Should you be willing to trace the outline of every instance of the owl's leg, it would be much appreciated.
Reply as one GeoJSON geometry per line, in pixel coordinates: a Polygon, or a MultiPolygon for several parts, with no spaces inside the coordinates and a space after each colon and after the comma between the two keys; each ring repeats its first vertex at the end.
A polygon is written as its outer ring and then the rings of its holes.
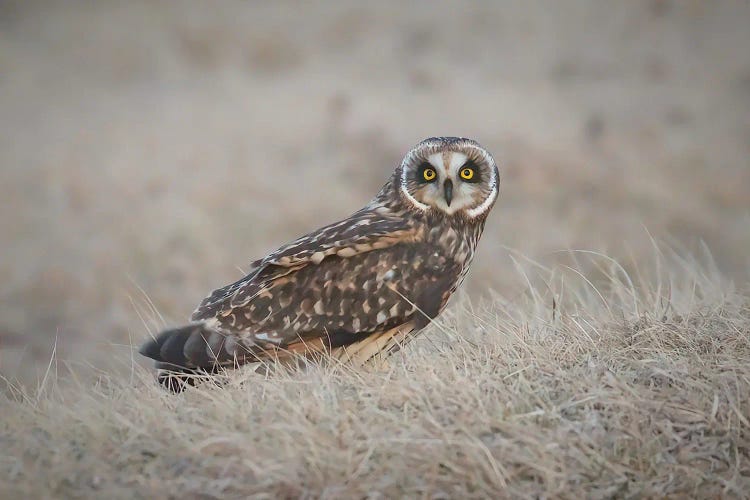
{"type": "Polygon", "coordinates": [[[216,376],[223,368],[219,366],[205,369],[190,369],[157,362],[156,364],[157,372],[157,380],[163,387],[174,393],[179,393],[190,387],[196,386],[200,382],[210,381],[218,385],[221,385],[219,380],[216,376]]]}
{"type": "Polygon", "coordinates": [[[414,322],[408,322],[404,324],[378,334],[373,334],[361,341],[331,350],[331,357],[358,367],[370,364],[375,364],[381,362],[411,338],[414,330],[414,322]]]}

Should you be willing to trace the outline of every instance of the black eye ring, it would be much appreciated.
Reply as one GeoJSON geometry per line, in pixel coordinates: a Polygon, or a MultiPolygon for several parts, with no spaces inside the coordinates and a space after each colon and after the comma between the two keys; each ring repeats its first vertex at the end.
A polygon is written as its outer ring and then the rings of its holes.
{"type": "Polygon", "coordinates": [[[460,171],[460,177],[464,180],[465,180],[469,181],[473,179],[475,174],[475,170],[473,168],[467,167],[463,167],[460,171]]]}
{"type": "Polygon", "coordinates": [[[420,165],[418,177],[417,176],[418,181],[425,183],[434,182],[437,178],[437,170],[428,163],[423,163],[425,164],[420,165]]]}
{"type": "Polygon", "coordinates": [[[458,170],[458,174],[461,180],[468,183],[476,183],[480,181],[480,172],[476,164],[473,161],[469,161],[458,170]]]}

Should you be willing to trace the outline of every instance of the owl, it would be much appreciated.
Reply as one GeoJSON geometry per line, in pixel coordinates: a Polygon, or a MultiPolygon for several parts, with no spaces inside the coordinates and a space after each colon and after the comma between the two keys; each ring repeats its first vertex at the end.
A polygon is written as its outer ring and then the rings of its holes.
{"type": "Polygon", "coordinates": [[[220,368],[266,361],[270,362],[313,355],[326,355],[359,365],[395,351],[438,316],[466,275],[489,214],[499,194],[499,172],[492,155],[472,139],[452,137],[427,138],[409,151],[375,198],[354,214],[299,238],[253,263],[248,274],[238,281],[213,291],[195,310],[188,325],[164,331],[140,347],[140,354],[155,359],[161,382],[175,390],[184,386],[185,374],[213,372],[220,368]]]}

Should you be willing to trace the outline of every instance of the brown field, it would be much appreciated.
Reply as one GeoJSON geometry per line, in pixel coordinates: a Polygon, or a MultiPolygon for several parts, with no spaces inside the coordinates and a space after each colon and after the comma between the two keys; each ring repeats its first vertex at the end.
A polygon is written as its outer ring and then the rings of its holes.
{"type": "Polygon", "coordinates": [[[318,3],[0,2],[0,373],[7,382],[0,393],[0,496],[61,497],[415,497],[747,497],[750,485],[750,20],[748,2],[653,1],[632,2],[456,3],[318,3]],[[501,194],[463,294],[428,332],[383,369],[354,372],[344,366],[312,366],[305,373],[235,374],[225,388],[204,386],[176,397],[162,393],[132,347],[161,327],[184,321],[207,291],[237,278],[251,261],[296,236],[353,212],[376,192],[407,149],[431,134],[473,136],[494,153],[502,172],[501,194]]]}

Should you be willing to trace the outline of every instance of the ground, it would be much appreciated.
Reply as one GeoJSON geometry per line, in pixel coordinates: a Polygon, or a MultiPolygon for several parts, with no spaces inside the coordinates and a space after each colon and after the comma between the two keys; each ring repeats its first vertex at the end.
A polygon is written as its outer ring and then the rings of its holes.
{"type": "Polygon", "coordinates": [[[738,291],[707,264],[660,254],[661,264],[642,269],[644,275],[661,277],[645,284],[602,255],[590,257],[609,278],[596,288],[575,272],[560,273],[533,266],[526,273],[541,284],[511,301],[498,296],[481,303],[460,302],[419,340],[388,361],[388,366],[356,371],[344,365],[316,364],[301,372],[276,372],[265,376],[248,369],[227,375],[220,387],[208,381],[177,396],[160,389],[142,369],[131,362],[128,376],[117,378],[104,371],[95,385],[71,380],[75,375],[55,359],[37,390],[14,389],[2,400],[0,490],[11,496],[42,498],[106,496],[110,498],[375,497],[526,498],[747,497],[750,479],[750,293],[738,291]]]}

